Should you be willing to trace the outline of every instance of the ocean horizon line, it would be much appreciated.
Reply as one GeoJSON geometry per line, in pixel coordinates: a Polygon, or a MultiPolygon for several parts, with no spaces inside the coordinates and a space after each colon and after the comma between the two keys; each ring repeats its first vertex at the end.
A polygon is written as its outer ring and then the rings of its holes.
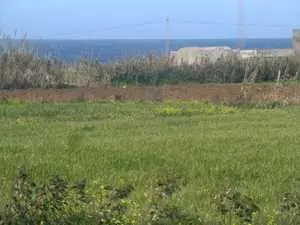
{"type": "MultiPolygon", "coordinates": [[[[83,38],[74,39],[54,38],[25,38],[26,41],[167,41],[165,40],[174,41],[196,41],[217,40],[239,40],[239,38],[173,38],[169,39],[161,38],[96,38],[87,39],[83,38]]],[[[292,38],[290,37],[260,37],[262,38],[256,37],[258,38],[245,38],[242,40],[292,40],[292,38]]],[[[0,40],[1,40],[21,41],[25,39],[23,38],[14,38],[8,37],[10,38],[0,38],[0,40]]]]}

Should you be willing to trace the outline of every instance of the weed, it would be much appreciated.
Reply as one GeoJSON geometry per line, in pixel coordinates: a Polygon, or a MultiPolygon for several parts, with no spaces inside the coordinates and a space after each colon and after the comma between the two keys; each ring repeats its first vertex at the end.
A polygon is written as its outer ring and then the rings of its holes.
{"type": "Polygon", "coordinates": [[[134,224],[135,219],[131,218],[126,215],[130,209],[134,204],[134,202],[128,199],[129,196],[134,189],[131,185],[127,185],[121,188],[106,187],[102,187],[102,194],[103,198],[96,202],[96,209],[94,213],[95,220],[96,219],[100,225],[116,225],[120,224],[129,225],[134,224]]]}
{"type": "Polygon", "coordinates": [[[289,193],[285,192],[287,193],[283,193],[280,200],[280,205],[279,212],[277,218],[278,223],[281,224],[288,224],[295,225],[300,223],[300,197],[298,193],[289,193]]]}
{"type": "Polygon", "coordinates": [[[300,220],[300,212],[299,207],[300,199],[297,194],[287,193],[283,193],[280,203],[279,213],[263,215],[263,211],[256,205],[252,199],[235,190],[231,189],[219,195],[214,199],[217,207],[218,212],[222,214],[222,220],[220,223],[216,217],[212,222],[205,222],[199,214],[192,214],[172,201],[174,195],[180,191],[188,182],[180,176],[167,175],[159,177],[154,183],[154,188],[147,197],[150,204],[145,208],[143,208],[131,199],[132,192],[136,189],[131,184],[116,188],[112,186],[100,186],[100,191],[96,193],[87,193],[87,180],[85,179],[72,184],[60,176],[54,176],[46,183],[39,185],[32,179],[24,168],[20,168],[19,172],[14,185],[10,203],[6,207],[4,211],[0,213],[0,225],[7,225],[66,224],[113,225],[140,225],[144,224],[153,225],[206,225],[210,224],[227,225],[239,224],[272,225],[298,225],[300,220]]]}
{"type": "Polygon", "coordinates": [[[233,220],[232,216],[236,216],[245,222],[250,223],[252,222],[252,215],[255,213],[259,212],[260,208],[256,205],[252,199],[246,196],[235,190],[229,189],[229,190],[222,194],[216,197],[216,202],[218,211],[223,215],[224,220],[224,224],[230,224],[234,221],[233,220]]]}
{"type": "Polygon", "coordinates": [[[179,176],[174,176],[168,175],[160,178],[156,180],[155,185],[153,197],[150,202],[149,216],[150,224],[155,225],[167,225],[178,224],[176,225],[183,224],[198,224],[198,218],[191,215],[181,208],[173,204],[171,200],[173,194],[181,189],[182,185],[186,185],[186,181],[179,176]]]}
{"type": "Polygon", "coordinates": [[[161,107],[160,108],[155,110],[155,114],[161,116],[189,116],[203,114],[225,114],[234,113],[238,112],[238,108],[231,106],[227,106],[224,104],[215,104],[207,102],[203,102],[191,101],[192,102],[184,101],[176,101],[178,102],[168,103],[163,103],[161,107]]]}
{"type": "Polygon", "coordinates": [[[27,172],[24,168],[21,168],[13,189],[12,202],[7,207],[5,212],[1,216],[0,224],[9,224],[13,225],[22,224],[55,224],[68,223],[70,218],[78,213],[78,209],[74,206],[85,204],[82,200],[76,196],[72,196],[72,192],[67,181],[60,177],[56,176],[51,179],[49,183],[39,186],[30,178],[27,172]]]}

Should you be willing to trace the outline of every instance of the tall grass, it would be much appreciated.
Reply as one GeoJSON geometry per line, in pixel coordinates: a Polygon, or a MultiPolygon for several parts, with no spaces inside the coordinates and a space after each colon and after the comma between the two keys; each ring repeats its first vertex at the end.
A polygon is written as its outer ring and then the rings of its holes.
{"type": "MultiPolygon", "coordinates": [[[[135,188],[125,202],[131,210],[127,218],[135,219],[137,225],[172,224],[219,225],[248,224],[250,214],[260,209],[257,215],[253,216],[253,225],[299,225],[299,175],[300,155],[298,148],[300,141],[299,119],[300,111],[299,107],[288,107],[273,109],[242,109],[229,112],[227,107],[205,103],[181,101],[160,103],[144,102],[112,102],[92,103],[86,102],[61,104],[53,103],[21,103],[13,102],[0,104],[0,136],[1,153],[0,158],[0,224],[43,224],[41,223],[2,223],[2,211],[6,219],[20,222],[20,218],[42,220],[46,224],[76,224],[70,220],[63,223],[59,222],[78,214],[89,220],[84,223],[78,220],[78,224],[112,224],[116,223],[99,223],[100,219],[118,218],[124,213],[114,210],[122,202],[105,198],[104,186],[111,186],[112,195],[121,191],[116,190],[131,184],[135,188]],[[91,201],[88,205],[82,204],[72,186],[77,183],[78,178],[87,180],[86,193],[91,201]],[[28,168],[28,179],[15,179],[15,172],[21,166],[28,168]],[[49,180],[53,175],[59,175],[62,179],[49,180]],[[272,222],[273,218],[279,217],[280,221],[272,222]],[[51,209],[56,206],[61,207],[61,202],[65,203],[63,207],[51,209]],[[195,222],[194,218],[202,218],[195,222]]],[[[123,222],[116,224],[128,224],[123,222]]]]}
{"type": "Polygon", "coordinates": [[[51,58],[37,56],[34,51],[28,48],[25,40],[22,41],[21,47],[8,44],[9,40],[2,43],[0,50],[0,88],[36,88],[61,87],[73,85],[78,86],[96,86],[105,84],[108,85],[122,85],[126,84],[145,85],[175,84],[182,83],[238,83],[250,80],[254,82],[265,82],[281,80],[299,80],[300,62],[296,57],[286,57],[266,58],[260,57],[246,60],[242,60],[234,56],[222,57],[214,63],[203,60],[201,64],[187,64],[175,65],[171,59],[159,58],[154,55],[150,55],[146,57],[134,57],[105,64],[96,59],[82,59],[77,62],[70,63],[51,58]]]}

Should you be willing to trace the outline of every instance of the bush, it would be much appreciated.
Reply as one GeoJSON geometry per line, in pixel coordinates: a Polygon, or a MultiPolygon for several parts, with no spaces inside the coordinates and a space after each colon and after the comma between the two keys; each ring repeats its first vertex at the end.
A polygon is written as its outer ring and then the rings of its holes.
{"type": "Polygon", "coordinates": [[[60,61],[53,59],[44,59],[34,56],[34,53],[24,49],[16,49],[12,48],[1,54],[0,55],[0,89],[17,88],[39,88],[58,87],[64,84],[64,63],[60,61]]]}
{"type": "Polygon", "coordinates": [[[281,81],[292,80],[299,80],[300,61],[295,57],[257,58],[246,60],[241,60],[234,56],[222,57],[214,63],[204,61],[200,64],[187,65],[189,64],[174,65],[171,61],[164,58],[151,55],[147,57],[134,57],[105,64],[101,63],[97,58],[91,59],[83,58],[76,62],[71,63],[38,56],[28,48],[24,40],[21,47],[6,44],[13,47],[0,48],[0,88],[46,88],[53,87],[57,88],[75,86],[89,86],[102,84],[119,86],[124,84],[145,85],[177,84],[184,83],[240,83],[245,81],[258,82],[272,82],[277,81],[279,70],[281,74],[281,81]]]}

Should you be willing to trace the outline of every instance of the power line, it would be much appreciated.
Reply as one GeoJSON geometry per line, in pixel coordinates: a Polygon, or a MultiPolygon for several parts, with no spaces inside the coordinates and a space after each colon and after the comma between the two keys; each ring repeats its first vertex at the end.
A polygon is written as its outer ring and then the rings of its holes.
{"type": "Polygon", "coordinates": [[[237,49],[243,49],[244,45],[244,14],[244,0],[238,0],[238,38],[237,49]]]}
{"type": "Polygon", "coordinates": [[[169,53],[170,49],[169,50],[170,46],[170,20],[168,16],[166,19],[166,56],[169,57],[169,53]]]}
{"type": "MultiPolygon", "coordinates": [[[[143,27],[148,25],[161,24],[165,22],[163,20],[159,20],[157,21],[150,21],[141,23],[133,24],[125,24],[116,26],[106,27],[94,28],[96,29],[88,30],[84,31],[84,33],[90,33],[94,32],[103,31],[118,30],[126,28],[130,28],[143,27]]],[[[54,34],[57,36],[71,36],[80,34],[80,32],[76,32],[72,31],[73,32],[68,32],[58,33],[54,34]]],[[[43,38],[40,36],[31,36],[31,38],[43,38]]]]}
{"type": "MultiPolygon", "coordinates": [[[[214,26],[218,25],[219,26],[238,27],[242,24],[240,23],[233,23],[227,22],[229,23],[224,22],[210,21],[202,21],[188,20],[184,20],[182,21],[177,21],[176,24],[188,24],[205,25],[209,25],[214,26]]],[[[271,28],[282,29],[296,27],[300,25],[296,25],[278,24],[267,24],[247,23],[243,23],[243,27],[252,27],[267,28],[271,28]]]]}
{"type": "MultiPolygon", "coordinates": [[[[299,25],[276,24],[270,24],[244,23],[243,19],[239,19],[241,20],[236,23],[213,21],[207,21],[185,20],[180,20],[174,21],[173,19],[175,25],[191,24],[195,26],[209,26],[214,27],[212,26],[231,27],[238,27],[240,32],[238,36],[240,40],[244,38],[244,29],[252,27],[268,29],[291,29],[299,25]]],[[[128,28],[128,29],[132,28],[143,27],[156,24],[161,24],[161,25],[165,24],[166,28],[166,51],[169,51],[168,48],[169,45],[167,40],[171,38],[169,37],[170,29],[169,25],[170,23],[169,18],[164,20],[150,21],[141,23],[133,24],[125,24],[116,26],[106,27],[101,27],[93,29],[83,31],[79,32],[78,31],[74,31],[59,33],[54,33],[55,36],[60,37],[65,37],[77,35],[84,34],[94,33],[104,31],[118,30],[128,28]]],[[[32,38],[46,39],[46,36],[32,36],[28,35],[32,38]]],[[[239,44],[242,45],[242,43],[239,44]]]]}

